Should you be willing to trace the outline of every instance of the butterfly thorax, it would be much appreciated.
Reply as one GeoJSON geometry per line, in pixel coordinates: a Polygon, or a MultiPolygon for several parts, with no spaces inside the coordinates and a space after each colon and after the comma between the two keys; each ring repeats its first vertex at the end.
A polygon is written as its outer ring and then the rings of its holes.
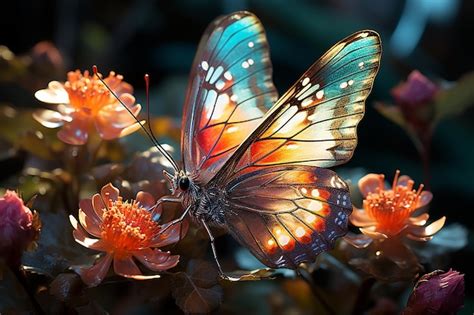
{"type": "Polygon", "coordinates": [[[183,203],[184,207],[190,206],[190,216],[199,221],[203,220],[206,222],[218,225],[223,225],[225,221],[224,218],[224,209],[226,209],[224,192],[220,189],[216,187],[202,187],[192,184],[190,187],[183,195],[183,203]]]}

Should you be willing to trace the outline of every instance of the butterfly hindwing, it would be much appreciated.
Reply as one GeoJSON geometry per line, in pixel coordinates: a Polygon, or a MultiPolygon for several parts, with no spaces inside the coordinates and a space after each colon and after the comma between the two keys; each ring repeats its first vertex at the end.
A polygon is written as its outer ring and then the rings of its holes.
{"type": "Polygon", "coordinates": [[[217,20],[209,27],[200,43],[192,68],[187,95],[186,96],[182,129],[182,142],[183,162],[186,170],[196,182],[207,183],[222,166],[242,142],[258,125],[264,115],[277,99],[277,93],[272,82],[272,69],[269,57],[267,40],[261,23],[253,14],[246,12],[237,12],[217,20]]]}
{"type": "Polygon", "coordinates": [[[318,254],[331,248],[337,238],[345,234],[349,215],[352,209],[349,193],[347,186],[334,172],[322,168],[307,166],[274,166],[245,174],[228,184],[226,189],[228,197],[227,203],[229,208],[224,211],[226,221],[233,236],[245,246],[266,265],[275,268],[285,267],[294,269],[303,261],[313,261],[318,254]]]}
{"type": "Polygon", "coordinates": [[[303,165],[329,167],[344,163],[350,159],[357,144],[356,129],[365,112],[365,101],[370,92],[379,67],[381,52],[380,38],[377,33],[370,31],[363,31],[354,34],[338,43],[308,69],[305,73],[276,103],[265,116],[261,124],[243,143],[215,178],[216,182],[224,182],[241,174],[267,167],[281,165],[303,165]]]}

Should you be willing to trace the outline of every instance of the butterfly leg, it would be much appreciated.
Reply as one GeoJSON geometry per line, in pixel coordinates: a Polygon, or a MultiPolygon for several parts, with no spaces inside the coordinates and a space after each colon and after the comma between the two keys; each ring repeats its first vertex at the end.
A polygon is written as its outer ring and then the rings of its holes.
{"type": "MultiPolygon", "coordinates": [[[[180,217],[166,224],[164,227],[161,231],[161,233],[165,232],[168,229],[173,226],[182,222],[188,213],[191,207],[192,206],[188,206],[185,210],[180,217]]],[[[180,228],[180,237],[181,235],[181,226],[180,228]]]]}
{"type": "Polygon", "coordinates": [[[217,256],[217,252],[215,246],[215,240],[210,230],[210,229],[206,223],[205,220],[202,219],[201,221],[209,236],[210,240],[211,247],[213,252],[213,255],[217,265],[220,277],[225,279],[228,278],[224,273],[220,264],[217,256]]]}
{"type": "Polygon", "coordinates": [[[201,221],[209,236],[211,248],[213,253],[214,258],[218,268],[219,276],[223,279],[230,281],[239,281],[239,279],[234,277],[229,276],[224,273],[217,256],[217,252],[215,246],[215,240],[212,234],[210,229],[206,223],[203,219],[201,221]]]}
{"type": "MultiPolygon", "coordinates": [[[[190,206],[185,209],[185,210],[180,217],[166,224],[162,230],[161,229],[161,233],[165,232],[171,227],[182,222],[188,213],[190,209],[190,206]]],[[[156,203],[153,207],[152,209],[156,209],[158,207],[163,203],[168,202],[180,203],[181,199],[177,197],[171,196],[162,196],[156,203]]],[[[182,237],[182,226],[181,224],[179,234],[180,236],[180,240],[182,237]]]]}
{"type": "Polygon", "coordinates": [[[158,208],[161,204],[166,202],[179,203],[181,202],[181,198],[180,198],[173,196],[164,196],[160,198],[159,198],[157,202],[155,204],[151,209],[153,211],[158,208]]]}

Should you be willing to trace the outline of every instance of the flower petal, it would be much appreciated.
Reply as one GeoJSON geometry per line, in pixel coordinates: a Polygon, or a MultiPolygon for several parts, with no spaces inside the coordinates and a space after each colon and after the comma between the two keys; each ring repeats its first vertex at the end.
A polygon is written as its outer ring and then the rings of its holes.
{"type": "Polygon", "coordinates": [[[87,233],[84,229],[72,215],[70,215],[69,218],[72,225],[74,229],[73,232],[73,236],[76,242],[80,244],[85,247],[95,250],[102,251],[106,251],[107,247],[104,241],[103,241],[99,239],[90,238],[87,233]]]}
{"type": "Polygon", "coordinates": [[[96,286],[102,282],[106,275],[110,267],[112,260],[112,254],[106,254],[106,255],[97,260],[95,264],[90,268],[85,269],[81,269],[77,271],[81,278],[84,283],[90,287],[96,286]]]}
{"type": "Polygon", "coordinates": [[[100,194],[95,194],[92,198],[92,203],[94,211],[98,217],[102,218],[104,210],[106,209],[106,205],[100,194]]]}
{"type": "Polygon", "coordinates": [[[64,124],[64,125],[58,133],[58,138],[64,142],[73,145],[82,145],[86,143],[88,138],[89,120],[89,116],[81,113],[76,112],[71,115],[72,120],[64,124]]]}
{"type": "Polygon", "coordinates": [[[354,208],[352,213],[349,218],[351,223],[356,226],[359,227],[363,227],[372,226],[376,224],[376,221],[372,220],[367,214],[365,210],[361,210],[357,209],[354,208]]]}
{"type": "Polygon", "coordinates": [[[110,198],[110,200],[115,201],[118,199],[119,193],[120,191],[110,183],[109,183],[101,188],[101,196],[104,202],[107,202],[110,198]]]}
{"type": "Polygon", "coordinates": [[[429,217],[429,214],[425,213],[422,214],[416,217],[410,217],[409,219],[409,223],[410,225],[423,226],[425,225],[429,217]]]}
{"type": "Polygon", "coordinates": [[[131,277],[139,275],[142,275],[142,273],[133,260],[132,256],[124,257],[120,257],[115,256],[114,259],[114,270],[116,274],[126,277],[131,277]]]}
{"type": "Polygon", "coordinates": [[[404,186],[408,186],[408,182],[413,180],[411,179],[412,178],[406,175],[403,175],[398,178],[397,185],[404,186]]]}
{"type": "Polygon", "coordinates": [[[419,208],[426,206],[432,199],[433,198],[433,194],[429,191],[425,191],[421,192],[421,193],[416,207],[419,208]]]}
{"type": "Polygon", "coordinates": [[[137,122],[121,130],[118,136],[118,138],[121,138],[129,135],[141,129],[145,122],[143,119],[140,123],[141,123],[141,125],[137,122]]]}
{"type": "Polygon", "coordinates": [[[80,210],[82,210],[85,214],[87,216],[97,224],[100,224],[102,221],[101,216],[98,215],[96,211],[94,211],[94,206],[91,199],[88,198],[80,200],[79,204],[80,210]]]}
{"type": "Polygon", "coordinates": [[[33,118],[46,128],[56,128],[62,126],[64,123],[68,118],[64,116],[60,113],[52,110],[45,109],[41,109],[34,112],[33,113],[33,118]]]}
{"type": "Polygon", "coordinates": [[[361,249],[366,248],[373,242],[372,238],[364,234],[355,234],[349,233],[351,234],[347,234],[343,237],[344,241],[345,241],[354,247],[358,249],[361,249]]]}
{"type": "Polygon", "coordinates": [[[155,204],[155,200],[153,196],[149,193],[141,191],[137,193],[136,197],[136,201],[139,202],[140,206],[144,208],[149,211],[151,209],[152,209],[155,204]]]}
{"type": "Polygon", "coordinates": [[[168,258],[171,255],[169,251],[165,252],[162,251],[158,249],[144,248],[143,249],[133,252],[134,256],[141,261],[146,261],[155,264],[160,264],[165,262],[168,258]]]}
{"type": "Polygon", "coordinates": [[[134,257],[136,258],[144,265],[149,269],[155,271],[161,271],[169,269],[174,267],[178,264],[179,260],[179,255],[172,255],[168,252],[163,252],[158,249],[153,250],[149,248],[147,248],[133,253],[134,257]]]}
{"type": "Polygon", "coordinates": [[[407,234],[406,237],[412,240],[421,242],[425,242],[430,241],[433,237],[434,236],[422,237],[416,236],[411,234],[407,234]]]}
{"type": "Polygon", "coordinates": [[[134,96],[129,93],[125,93],[119,96],[120,99],[127,107],[132,108],[132,107],[135,103],[136,100],[134,96]]]}
{"type": "Polygon", "coordinates": [[[444,226],[446,218],[444,215],[443,217],[425,227],[417,226],[412,226],[407,229],[408,234],[410,234],[416,237],[429,237],[434,235],[435,234],[444,226]]]}
{"type": "Polygon", "coordinates": [[[133,93],[133,88],[129,83],[122,81],[123,77],[114,73],[112,73],[104,79],[105,83],[113,90],[115,94],[119,95],[119,96],[125,93],[133,93]]]}
{"type": "MultiPolygon", "coordinates": [[[[102,138],[107,140],[114,139],[130,134],[136,131],[141,127],[127,110],[120,104],[110,104],[101,109],[101,110],[96,116],[94,122],[97,130],[102,138]]],[[[129,108],[135,117],[141,112],[141,105],[137,105],[129,108]]]]}
{"type": "Polygon", "coordinates": [[[90,234],[96,237],[101,237],[101,230],[99,224],[88,216],[80,209],[79,208],[78,214],[79,220],[84,229],[90,234]]]}
{"type": "Polygon", "coordinates": [[[374,226],[370,226],[372,227],[359,228],[360,231],[364,234],[370,237],[375,240],[382,239],[387,239],[388,237],[387,235],[376,231],[376,227],[374,226]]]}
{"type": "Polygon", "coordinates": [[[181,223],[177,223],[172,226],[170,226],[171,223],[162,226],[161,232],[158,233],[153,239],[151,243],[150,247],[163,247],[177,242],[183,238],[186,234],[189,227],[189,223],[185,218],[181,223]]]}
{"type": "Polygon", "coordinates": [[[376,192],[377,188],[382,189],[384,188],[384,176],[380,174],[368,174],[360,179],[358,183],[360,191],[365,199],[369,193],[373,193],[376,192]]]}
{"type": "Polygon", "coordinates": [[[48,84],[48,88],[40,90],[35,93],[35,96],[39,101],[47,103],[58,104],[65,103],[69,103],[69,97],[67,92],[61,83],[57,81],[52,81],[48,84]]]}

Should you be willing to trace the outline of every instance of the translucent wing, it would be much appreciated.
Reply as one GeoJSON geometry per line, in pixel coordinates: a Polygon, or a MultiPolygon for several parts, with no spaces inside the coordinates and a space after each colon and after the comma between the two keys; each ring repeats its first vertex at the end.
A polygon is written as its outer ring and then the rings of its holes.
{"type": "Polygon", "coordinates": [[[182,130],[182,153],[185,170],[190,173],[195,182],[207,183],[222,166],[242,142],[258,125],[264,115],[277,99],[277,93],[271,79],[272,69],[269,57],[267,40],[261,23],[253,14],[246,12],[237,12],[219,19],[210,25],[202,39],[193,64],[185,103],[182,130]]]}
{"type": "Polygon", "coordinates": [[[233,180],[226,188],[228,199],[228,208],[224,213],[226,221],[232,235],[243,245],[250,249],[253,254],[267,266],[276,268],[285,267],[294,269],[302,262],[312,262],[320,252],[330,249],[337,238],[345,234],[347,230],[348,218],[352,210],[352,206],[347,186],[334,172],[322,168],[307,166],[275,166],[248,173],[233,180]]]}
{"type": "Polygon", "coordinates": [[[246,139],[216,177],[214,181],[226,182],[231,178],[260,168],[281,165],[304,165],[329,167],[343,163],[350,159],[357,144],[356,128],[364,113],[365,101],[371,90],[379,65],[381,53],[381,47],[379,35],[372,31],[362,31],[352,35],[332,47],[327,53],[311,66],[303,76],[283,95],[266,115],[256,131],[246,139]]]}

